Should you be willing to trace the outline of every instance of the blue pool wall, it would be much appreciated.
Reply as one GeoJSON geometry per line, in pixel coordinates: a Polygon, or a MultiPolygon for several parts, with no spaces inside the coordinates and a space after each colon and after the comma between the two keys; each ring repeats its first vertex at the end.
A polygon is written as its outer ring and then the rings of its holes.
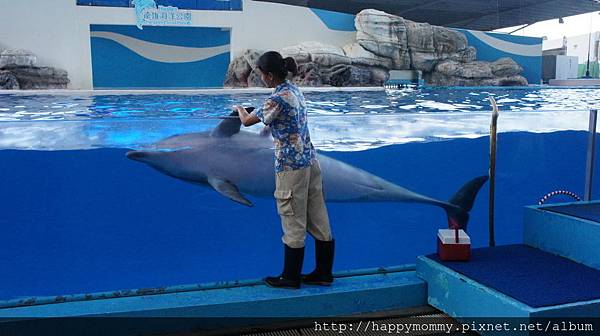
{"type": "MultiPolygon", "coordinates": [[[[4,215],[0,219],[0,262],[10,271],[0,281],[0,300],[26,296],[40,296],[249,279],[280,272],[283,250],[280,225],[273,200],[251,197],[256,207],[247,208],[234,203],[205,187],[185,183],[159,173],[144,165],[125,158],[126,149],[95,149],[76,151],[0,151],[1,210],[4,215]]],[[[523,235],[522,207],[534,203],[548,192],[561,188],[582,194],[587,132],[503,133],[499,135],[499,147],[496,204],[496,242],[500,244],[520,242],[523,235]]],[[[438,229],[447,227],[446,217],[441,209],[424,205],[401,203],[329,203],[328,208],[338,248],[334,267],[335,271],[414,263],[415,257],[435,251],[435,237],[438,229]]],[[[467,179],[487,173],[489,142],[484,138],[464,139],[397,145],[356,152],[328,152],[324,154],[366,170],[409,189],[440,199],[448,199],[467,179]]],[[[468,229],[475,247],[487,245],[487,188],[486,184],[477,198],[468,229]]],[[[308,238],[304,270],[309,271],[314,265],[313,242],[308,238]]]]}

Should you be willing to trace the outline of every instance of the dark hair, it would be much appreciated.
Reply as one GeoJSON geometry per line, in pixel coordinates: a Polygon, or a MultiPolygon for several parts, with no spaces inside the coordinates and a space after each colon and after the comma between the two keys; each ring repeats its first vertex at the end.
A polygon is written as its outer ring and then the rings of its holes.
{"type": "Polygon", "coordinates": [[[288,73],[297,74],[297,65],[293,57],[289,57],[283,58],[278,52],[274,51],[268,51],[260,56],[257,63],[257,67],[264,73],[271,73],[275,76],[280,79],[285,79],[288,73]]]}

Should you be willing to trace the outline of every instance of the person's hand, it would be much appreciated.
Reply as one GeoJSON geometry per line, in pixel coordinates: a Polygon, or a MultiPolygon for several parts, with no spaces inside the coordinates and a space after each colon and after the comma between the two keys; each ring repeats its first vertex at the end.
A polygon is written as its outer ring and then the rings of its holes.
{"type": "MultiPolygon", "coordinates": [[[[238,105],[231,106],[237,113],[240,119],[240,120],[244,126],[250,126],[260,122],[260,120],[256,115],[252,114],[249,113],[247,109],[242,106],[238,105]]],[[[251,107],[249,107],[250,111],[254,109],[251,107]]]]}
{"type": "Polygon", "coordinates": [[[242,106],[238,105],[234,105],[233,108],[234,110],[238,112],[238,115],[242,115],[242,113],[246,112],[245,108],[242,106]]]}

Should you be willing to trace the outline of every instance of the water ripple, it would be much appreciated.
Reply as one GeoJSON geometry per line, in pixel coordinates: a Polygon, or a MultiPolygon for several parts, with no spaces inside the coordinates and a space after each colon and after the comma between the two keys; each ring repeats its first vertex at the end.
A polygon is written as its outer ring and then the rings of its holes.
{"type": "MultiPolygon", "coordinates": [[[[368,114],[386,114],[427,113],[476,111],[489,108],[488,96],[495,96],[501,110],[511,111],[564,110],[584,110],[600,106],[599,89],[571,89],[537,88],[518,90],[513,89],[457,90],[425,89],[380,90],[379,91],[335,92],[305,92],[308,113],[313,116],[368,114]]],[[[53,120],[111,119],[200,118],[220,116],[228,114],[232,105],[260,106],[268,94],[264,93],[234,93],[221,95],[203,94],[94,95],[77,94],[71,96],[38,94],[34,95],[0,94],[0,117],[4,119],[30,121],[51,116],[53,120]]]]}

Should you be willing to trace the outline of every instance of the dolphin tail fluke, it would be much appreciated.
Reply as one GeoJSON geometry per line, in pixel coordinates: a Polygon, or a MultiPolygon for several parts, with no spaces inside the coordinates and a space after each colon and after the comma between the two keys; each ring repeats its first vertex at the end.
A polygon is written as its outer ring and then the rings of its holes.
{"type": "Polygon", "coordinates": [[[487,174],[473,179],[464,184],[447,202],[454,206],[450,207],[446,207],[445,209],[447,213],[449,227],[452,228],[466,229],[469,218],[469,212],[472,208],[477,194],[488,179],[487,174]]]}

